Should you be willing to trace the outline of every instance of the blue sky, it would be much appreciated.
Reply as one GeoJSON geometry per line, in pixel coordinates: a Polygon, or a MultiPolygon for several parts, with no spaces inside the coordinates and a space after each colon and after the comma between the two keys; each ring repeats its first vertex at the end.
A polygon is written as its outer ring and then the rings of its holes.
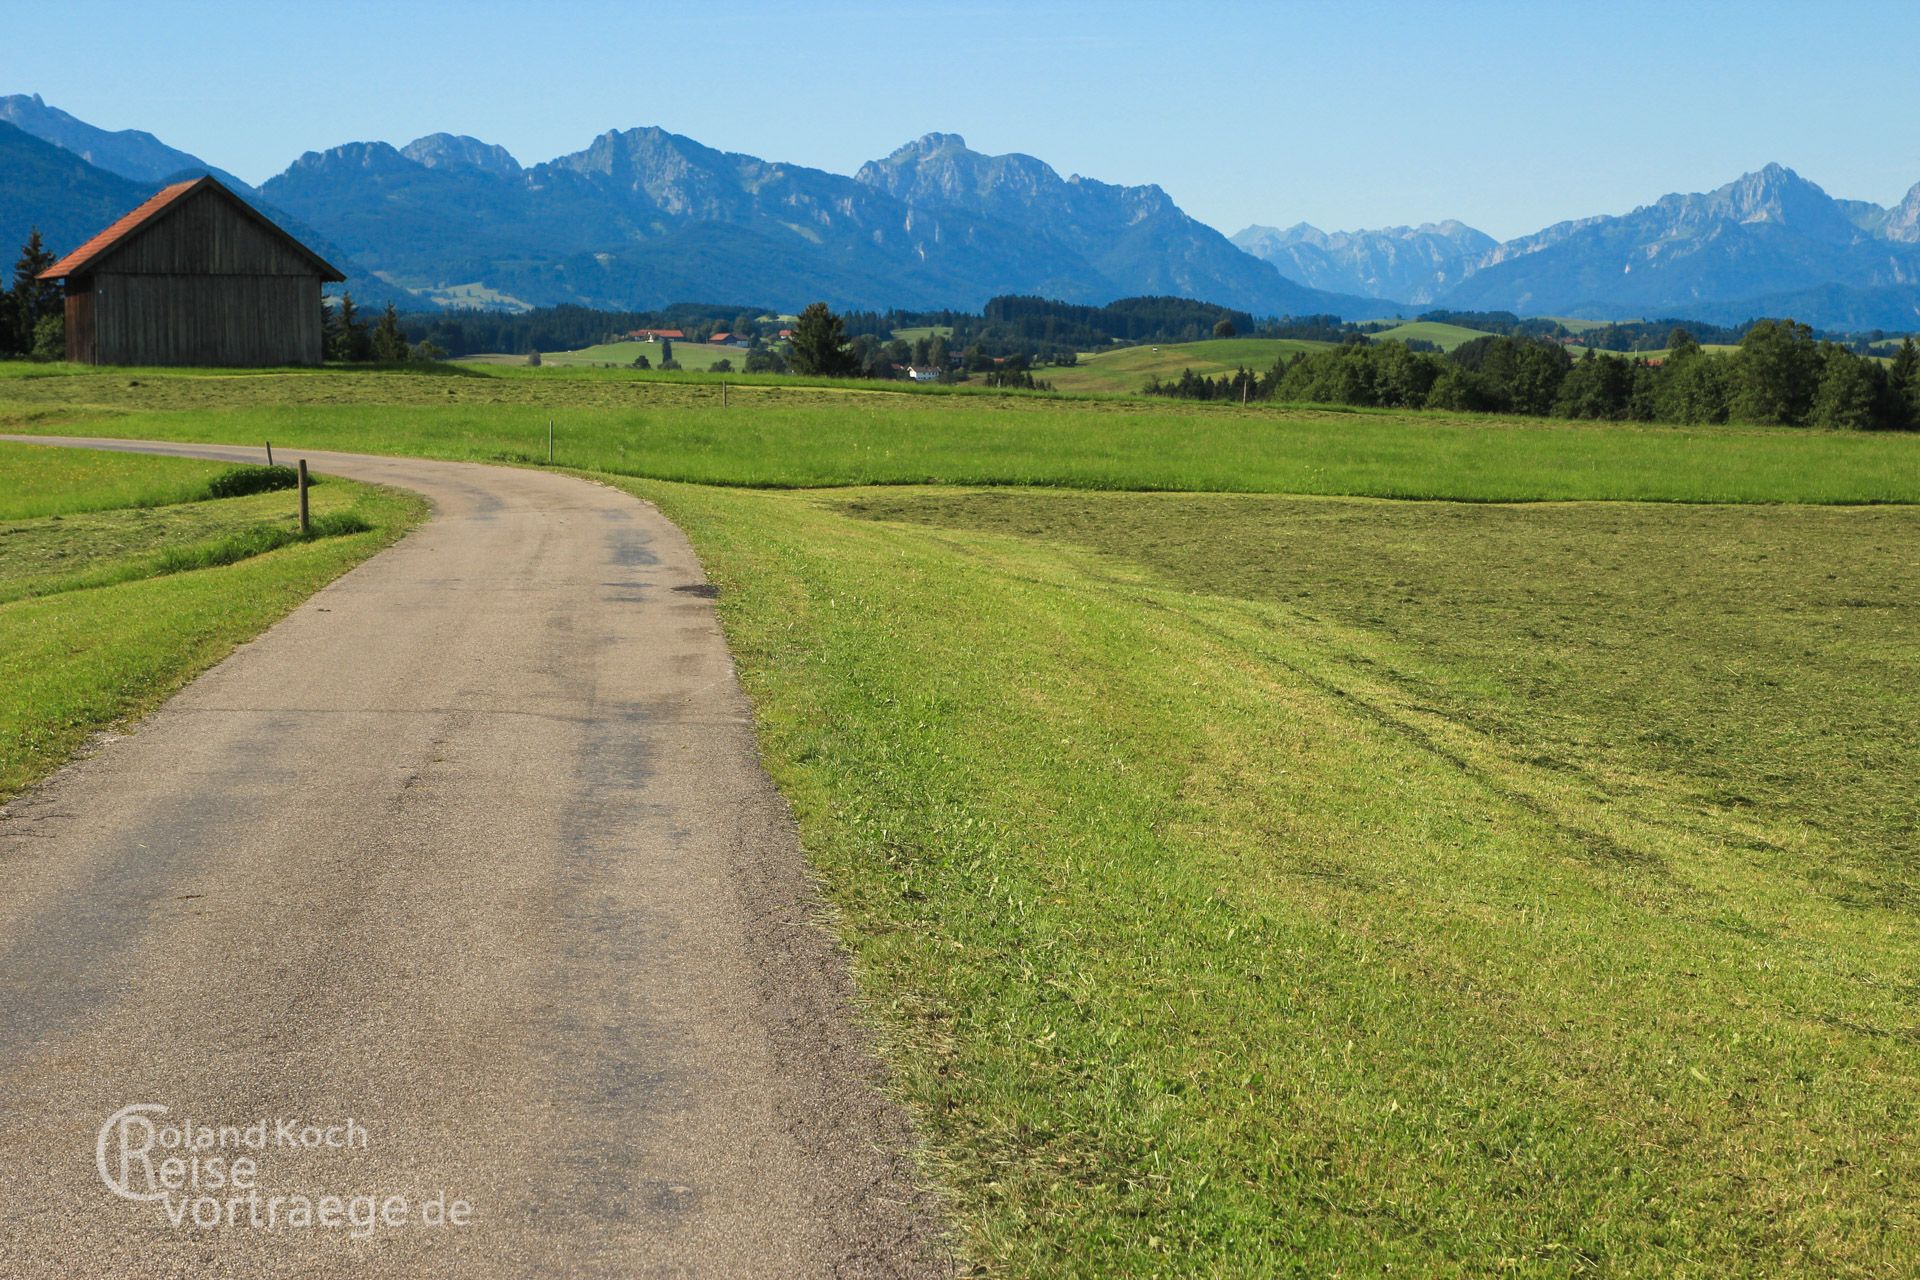
{"type": "Polygon", "coordinates": [[[362,138],[404,142],[439,129],[501,142],[526,164],[578,149],[607,128],[657,124],[715,146],[846,173],[928,130],[960,132],[979,150],[1029,152],[1061,169],[1120,183],[1159,182],[1192,214],[1230,233],[1251,221],[1347,228],[1458,217],[1504,238],[1571,216],[1624,211],[1670,191],[1705,189],[1777,159],[1838,195],[1892,203],[1920,178],[1920,4],[1450,3],[1237,4],[1035,3],[506,3],[218,3],[67,0],[10,10],[0,28],[0,92],[32,92],[98,126],[141,128],[255,182],[304,152],[362,138]]]}

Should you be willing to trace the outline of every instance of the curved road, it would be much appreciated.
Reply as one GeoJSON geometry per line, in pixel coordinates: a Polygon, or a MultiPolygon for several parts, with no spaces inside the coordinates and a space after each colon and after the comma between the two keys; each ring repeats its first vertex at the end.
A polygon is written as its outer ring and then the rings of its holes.
{"type": "MultiPolygon", "coordinates": [[[[691,547],[655,509],[612,488],[540,471],[307,451],[313,470],[421,491],[436,508],[422,528],[338,580],[195,682],[137,728],[13,803],[0,833],[0,1275],[753,1276],[945,1274],[935,1207],[912,1179],[909,1126],[875,1091],[880,1070],[850,1017],[843,961],[823,927],[787,809],[760,767],[750,719],[691,547]]],[[[257,449],[64,439],[63,443],[253,462],[257,449]]]]}

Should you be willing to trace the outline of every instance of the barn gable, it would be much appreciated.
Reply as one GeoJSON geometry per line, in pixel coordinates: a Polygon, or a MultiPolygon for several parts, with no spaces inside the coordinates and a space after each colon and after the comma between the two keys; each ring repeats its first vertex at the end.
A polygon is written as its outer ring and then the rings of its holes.
{"type": "Polygon", "coordinates": [[[209,176],[167,187],[41,274],[66,280],[67,358],[82,363],[235,366],[321,363],[323,355],[321,283],[343,279],[339,271],[209,176]]]}
{"type": "Polygon", "coordinates": [[[205,177],[168,186],[40,274],[41,279],[68,278],[100,270],[144,274],[318,275],[325,281],[341,281],[343,274],[213,178],[205,177]]]}

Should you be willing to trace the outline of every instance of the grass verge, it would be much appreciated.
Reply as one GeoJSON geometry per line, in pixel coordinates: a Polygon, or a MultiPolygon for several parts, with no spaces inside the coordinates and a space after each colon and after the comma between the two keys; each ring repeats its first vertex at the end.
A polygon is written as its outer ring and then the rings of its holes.
{"type": "Polygon", "coordinates": [[[313,530],[301,539],[286,492],[194,501],[226,468],[218,464],[0,444],[0,475],[34,475],[29,507],[42,515],[0,521],[0,802],[64,762],[91,734],[148,712],[184,683],[273,622],[328,581],[395,539],[424,513],[424,504],[411,496],[335,479],[313,491],[313,530]],[[129,498],[146,505],[110,507],[109,502],[129,498]]]}

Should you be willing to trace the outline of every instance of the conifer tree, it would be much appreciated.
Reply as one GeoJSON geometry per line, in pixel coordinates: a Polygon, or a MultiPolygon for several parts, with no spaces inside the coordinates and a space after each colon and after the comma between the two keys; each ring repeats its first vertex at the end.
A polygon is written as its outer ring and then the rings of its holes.
{"type": "Polygon", "coordinates": [[[395,306],[390,300],[386,305],[372,333],[371,348],[373,358],[382,363],[397,363],[406,361],[409,356],[409,345],[400,327],[395,306]]]}
{"type": "Polygon", "coordinates": [[[857,371],[854,358],[845,346],[844,325],[841,318],[833,314],[824,302],[814,302],[805,308],[793,327],[789,362],[795,373],[818,376],[847,376],[857,371]]]}
{"type": "Polygon", "coordinates": [[[16,263],[12,287],[5,300],[4,315],[0,317],[0,354],[31,354],[41,321],[63,313],[62,288],[57,282],[39,280],[39,274],[54,265],[58,258],[44,246],[38,227],[32,229],[16,263]]]}

